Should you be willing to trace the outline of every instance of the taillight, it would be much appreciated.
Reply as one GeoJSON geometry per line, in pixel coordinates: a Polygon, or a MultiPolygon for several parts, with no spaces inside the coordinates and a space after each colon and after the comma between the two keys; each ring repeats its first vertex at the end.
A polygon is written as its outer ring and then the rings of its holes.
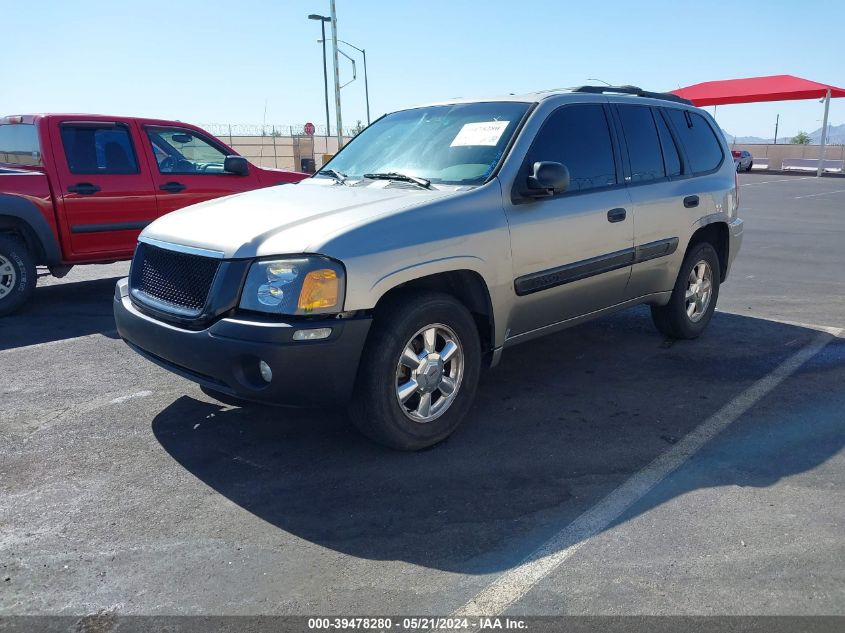
{"type": "Polygon", "coordinates": [[[739,191],[738,172],[735,171],[735,181],[734,202],[734,206],[733,211],[731,215],[733,217],[738,217],[739,195],[739,191]]]}

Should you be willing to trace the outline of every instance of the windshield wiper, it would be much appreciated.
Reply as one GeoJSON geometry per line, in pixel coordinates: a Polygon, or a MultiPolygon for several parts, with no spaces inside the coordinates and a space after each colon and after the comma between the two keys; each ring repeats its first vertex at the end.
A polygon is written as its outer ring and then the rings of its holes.
{"type": "Polygon", "coordinates": [[[341,184],[346,184],[347,175],[330,168],[328,169],[322,169],[317,172],[318,175],[326,175],[332,178],[337,182],[341,184]]]}
{"type": "Polygon", "coordinates": [[[389,172],[387,173],[372,173],[364,174],[364,178],[369,179],[398,181],[409,182],[413,183],[428,189],[432,188],[429,180],[422,178],[403,174],[395,172],[389,172]]]}

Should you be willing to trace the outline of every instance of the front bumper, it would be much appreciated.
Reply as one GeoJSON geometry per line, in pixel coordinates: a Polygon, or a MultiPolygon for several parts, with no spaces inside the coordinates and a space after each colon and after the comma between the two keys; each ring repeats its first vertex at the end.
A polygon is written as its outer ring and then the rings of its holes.
{"type": "Polygon", "coordinates": [[[362,350],[371,324],[370,318],[277,321],[258,318],[224,318],[199,331],[185,329],[160,321],[141,312],[132,304],[128,291],[128,280],[122,279],[116,285],[113,308],[118,334],[138,353],[162,367],[208,388],[244,399],[262,403],[301,406],[346,403],[352,391],[362,350]],[[296,330],[329,327],[333,330],[327,339],[316,341],[295,341],[291,339],[296,330]],[[261,376],[258,365],[262,359],[272,370],[272,379],[268,384],[261,376]]]}
{"type": "Polygon", "coordinates": [[[725,272],[723,280],[726,279],[732,267],[734,261],[741,247],[743,236],[744,223],[742,219],[737,218],[728,225],[729,233],[728,265],[725,272]]]}

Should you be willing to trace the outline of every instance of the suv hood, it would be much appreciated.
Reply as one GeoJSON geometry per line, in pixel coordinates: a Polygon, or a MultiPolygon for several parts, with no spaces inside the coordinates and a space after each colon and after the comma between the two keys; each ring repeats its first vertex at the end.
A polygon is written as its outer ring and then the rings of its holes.
{"type": "Polygon", "coordinates": [[[190,206],[161,217],[144,229],[142,236],[170,243],[220,251],[226,259],[304,253],[320,253],[322,246],[344,231],[364,224],[378,217],[394,214],[428,202],[455,194],[455,189],[432,190],[391,187],[386,182],[380,181],[367,186],[345,186],[329,182],[310,180],[294,185],[281,185],[220,198],[190,206]]]}

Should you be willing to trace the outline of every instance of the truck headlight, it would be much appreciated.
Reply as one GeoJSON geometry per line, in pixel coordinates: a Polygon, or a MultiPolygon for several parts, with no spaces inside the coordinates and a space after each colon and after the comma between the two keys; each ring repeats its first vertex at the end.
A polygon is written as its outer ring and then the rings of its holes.
{"type": "Polygon", "coordinates": [[[345,274],[341,263],[322,257],[309,257],[296,259],[261,260],[254,262],[250,267],[240,300],[240,308],[268,313],[284,315],[306,315],[338,312],[342,310],[345,288],[345,274]]]}

